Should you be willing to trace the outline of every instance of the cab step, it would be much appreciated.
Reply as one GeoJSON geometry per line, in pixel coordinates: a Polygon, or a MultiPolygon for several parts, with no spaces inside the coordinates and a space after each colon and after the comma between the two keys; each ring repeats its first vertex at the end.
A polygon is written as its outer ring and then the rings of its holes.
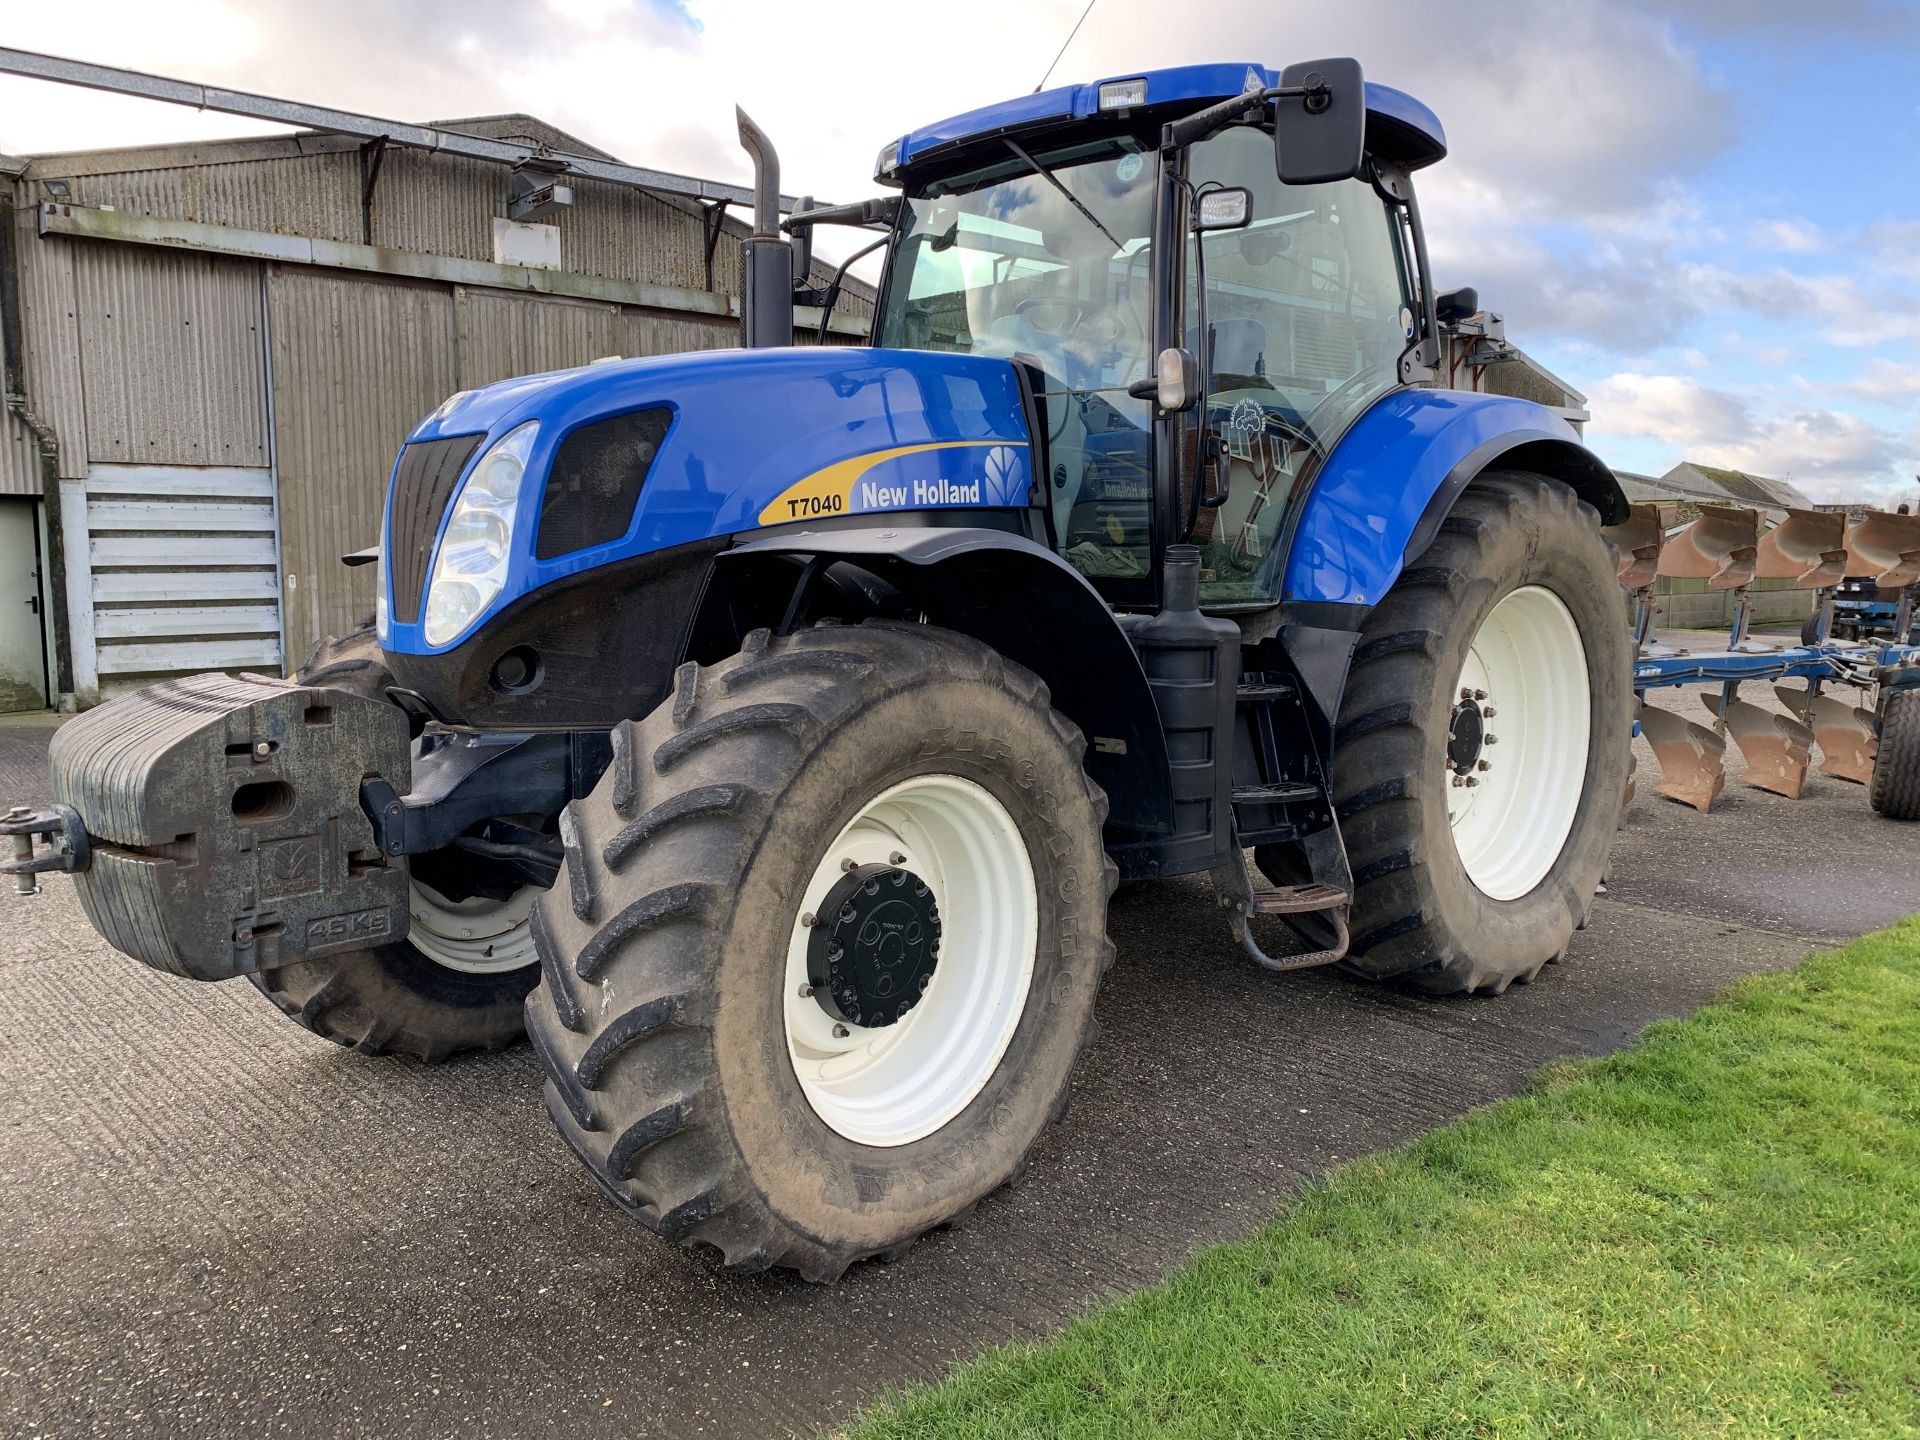
{"type": "Polygon", "coordinates": [[[1348,894],[1335,886],[1319,883],[1308,884],[1254,890],[1251,896],[1249,907],[1252,913],[1271,915],[1298,914],[1344,908],[1350,902],[1348,894]]]}
{"type": "Polygon", "coordinates": [[[1235,845],[1227,862],[1211,871],[1217,898],[1232,932],[1250,959],[1268,971],[1283,973],[1331,964],[1345,958],[1350,941],[1349,926],[1350,894],[1340,887],[1322,882],[1253,889],[1244,851],[1235,845]],[[1332,944],[1313,952],[1275,957],[1264,952],[1253,935],[1249,921],[1253,915],[1286,916],[1312,913],[1326,914],[1332,930],[1332,944]]]}
{"type": "Polygon", "coordinates": [[[1266,681],[1262,682],[1242,682],[1236,688],[1236,700],[1242,703],[1261,703],[1293,697],[1297,692],[1291,683],[1283,681],[1266,681]]]}
{"type": "Polygon", "coordinates": [[[1281,804],[1315,800],[1321,798],[1322,792],[1318,786],[1302,782],[1281,782],[1272,784],[1237,786],[1232,789],[1232,801],[1237,804],[1281,804]]]}

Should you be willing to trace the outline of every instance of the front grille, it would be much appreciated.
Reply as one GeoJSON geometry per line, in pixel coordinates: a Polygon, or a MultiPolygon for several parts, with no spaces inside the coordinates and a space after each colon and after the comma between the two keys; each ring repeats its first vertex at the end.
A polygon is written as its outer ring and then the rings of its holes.
{"type": "Polygon", "coordinates": [[[411,625],[418,617],[432,543],[463,470],[486,436],[468,435],[412,443],[403,448],[394,480],[387,565],[392,579],[394,621],[411,625]]]}
{"type": "Polygon", "coordinates": [[[544,561],[625,536],[645,479],[670,422],[671,411],[657,407],[617,415],[574,430],[560,444],[544,488],[535,543],[535,557],[544,561]]]}

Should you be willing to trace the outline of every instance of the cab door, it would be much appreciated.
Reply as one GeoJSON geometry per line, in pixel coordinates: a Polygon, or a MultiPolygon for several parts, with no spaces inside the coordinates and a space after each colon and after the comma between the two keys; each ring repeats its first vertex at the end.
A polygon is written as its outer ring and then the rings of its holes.
{"type": "Polygon", "coordinates": [[[1213,187],[1245,187],[1252,197],[1250,222],[1242,229],[1204,232],[1189,243],[1188,344],[1201,352],[1209,380],[1202,410],[1202,492],[1187,497],[1192,540],[1202,549],[1201,602],[1210,609],[1273,604],[1279,597],[1281,557],[1276,554],[1290,506],[1342,430],[1398,382],[1398,359],[1413,334],[1413,316],[1397,218],[1368,181],[1355,179],[1308,186],[1284,185],[1276,178],[1272,133],[1254,126],[1235,126],[1191,148],[1188,177],[1197,192],[1213,187]],[[1205,273],[1205,337],[1201,336],[1201,273],[1205,273]]]}

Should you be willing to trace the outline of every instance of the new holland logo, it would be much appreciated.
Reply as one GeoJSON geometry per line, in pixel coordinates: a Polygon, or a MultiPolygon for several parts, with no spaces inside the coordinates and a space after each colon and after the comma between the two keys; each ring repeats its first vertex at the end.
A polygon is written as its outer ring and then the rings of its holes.
{"type": "Polygon", "coordinates": [[[771,525],[851,513],[964,505],[1025,505],[1028,487],[1027,443],[996,440],[965,440],[900,446],[851,457],[822,468],[781,492],[759,512],[758,524],[771,525]],[[932,478],[868,479],[869,474],[889,462],[911,457],[958,451],[944,460],[942,468],[963,473],[932,478]]]}

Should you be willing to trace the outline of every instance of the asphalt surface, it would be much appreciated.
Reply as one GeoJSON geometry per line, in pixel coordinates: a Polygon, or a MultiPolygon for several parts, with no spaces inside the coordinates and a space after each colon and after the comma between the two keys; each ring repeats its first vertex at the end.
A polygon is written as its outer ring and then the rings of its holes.
{"type": "MultiPolygon", "coordinates": [[[[1163,1276],[1196,1246],[1249,1232],[1299,1187],[1343,1161],[1390,1146],[1517,1088],[1546,1059],[1615,1049],[1653,1019],[1688,1012],[1738,975],[1791,965],[1810,950],[1920,911],[1920,831],[1873,817],[1860,788],[1816,776],[1798,803],[1744,788],[1734,755],[1726,795],[1706,817],[1652,796],[1652,757],[1641,747],[1641,791],[1622,828],[1612,885],[1565,962],[1504,997],[1429,1001],[1315,972],[1275,978],[1246,965],[1215,918],[1204,881],[1171,882],[1123,894],[1112,917],[1120,957],[1099,1002],[1104,1034],[1079,1069],[1071,1117],[1040,1146],[1027,1181],[891,1266],[865,1265],[828,1290],[777,1276],[739,1279],[656,1241],[611,1208],[549,1130],[527,1050],[429,1068],[347,1054],[286,1023],[251,987],[174,981],[115,955],[87,927],[64,876],[31,900],[0,899],[0,1428],[13,1434],[758,1435],[819,1432],[888,1386],[936,1375],[995,1341],[1042,1335],[1097,1301],[1163,1276]]],[[[0,723],[0,799],[41,787],[45,726],[0,723]]]]}

